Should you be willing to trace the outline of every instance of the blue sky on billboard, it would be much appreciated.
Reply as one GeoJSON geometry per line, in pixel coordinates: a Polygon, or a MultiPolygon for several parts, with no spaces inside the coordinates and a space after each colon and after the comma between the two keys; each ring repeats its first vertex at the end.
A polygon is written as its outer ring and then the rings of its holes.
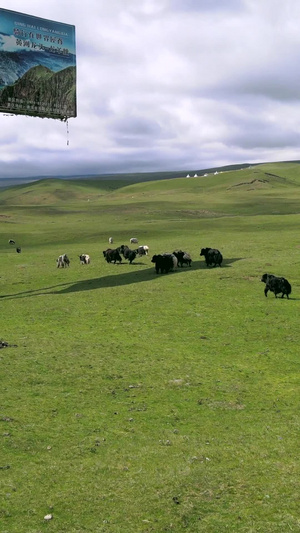
{"type": "Polygon", "coordinates": [[[18,51],[21,49],[26,49],[26,45],[16,45],[16,31],[19,30],[21,36],[26,36],[31,32],[51,35],[62,38],[65,47],[68,48],[69,52],[75,54],[75,50],[74,27],[60,22],[44,19],[26,14],[5,10],[0,8],[1,19],[0,44],[0,50],[11,51],[18,51]]]}
{"type": "MultiPolygon", "coordinates": [[[[300,45],[299,29],[300,7],[298,0],[279,2],[272,0],[117,0],[88,0],[81,2],[54,0],[43,2],[32,0],[2,0],[1,7],[48,20],[76,27],[77,117],[69,120],[69,146],[66,139],[66,125],[59,121],[23,116],[1,116],[0,143],[0,176],[63,175],[170,170],[198,171],[204,168],[228,164],[299,159],[300,133],[299,67],[300,45]]],[[[6,38],[2,35],[2,47],[6,38]]]]}

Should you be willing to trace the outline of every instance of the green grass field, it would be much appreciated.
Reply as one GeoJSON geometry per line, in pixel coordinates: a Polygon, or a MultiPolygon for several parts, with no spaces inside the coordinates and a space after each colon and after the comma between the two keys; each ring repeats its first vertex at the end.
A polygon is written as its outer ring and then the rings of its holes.
{"type": "Polygon", "coordinates": [[[123,182],[45,180],[0,191],[1,318],[0,339],[12,345],[0,350],[1,375],[0,412],[0,533],[71,533],[202,532],[206,533],[243,532],[283,533],[300,531],[299,490],[299,446],[300,164],[276,163],[201,178],[165,180],[132,184],[123,182]],[[150,247],[150,256],[137,259],[133,264],[106,264],[102,253],[112,235],[115,245],[128,244],[131,236],[150,247]],[[151,255],[180,248],[192,254],[193,265],[165,275],[155,275],[151,255]],[[264,296],[261,274],[267,272],[286,277],[292,285],[291,300],[264,296]],[[221,268],[207,269],[199,249],[209,246],[221,249],[225,260],[221,268]],[[56,257],[66,252],[72,261],[69,269],[56,269],[56,257]],[[91,265],[80,265],[78,254],[90,253],[91,265]],[[22,249],[21,255],[7,242],[13,238],[22,249]],[[52,520],[43,520],[50,513],[52,520]]]}

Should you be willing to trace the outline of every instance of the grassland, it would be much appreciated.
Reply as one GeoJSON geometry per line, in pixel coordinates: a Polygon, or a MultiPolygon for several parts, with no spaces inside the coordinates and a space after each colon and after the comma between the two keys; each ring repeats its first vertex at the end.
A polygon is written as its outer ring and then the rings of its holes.
{"type": "Polygon", "coordinates": [[[0,410],[0,533],[100,533],[185,531],[210,533],[237,532],[281,533],[300,530],[299,493],[299,437],[300,179],[300,165],[283,163],[257,166],[243,170],[198,178],[148,182],[137,184],[103,182],[47,180],[0,191],[1,316],[0,338],[12,346],[0,350],[1,377],[0,410]],[[150,248],[150,256],[119,265],[107,264],[101,255],[112,235],[116,246],[128,243],[133,235],[150,248]],[[189,252],[193,259],[192,267],[157,276],[150,261],[151,254],[180,248],[189,252]],[[265,298],[260,277],[265,271],[284,276],[292,283],[292,299],[265,298]],[[225,257],[222,268],[208,270],[198,252],[205,246],[219,247],[225,257]],[[56,269],[56,256],[66,252],[72,261],[69,269],[56,269]],[[91,265],[79,265],[79,253],[90,253],[91,265]],[[23,248],[20,255],[7,243],[12,237],[23,248]],[[48,513],[54,517],[48,522],[43,519],[48,513]]]}

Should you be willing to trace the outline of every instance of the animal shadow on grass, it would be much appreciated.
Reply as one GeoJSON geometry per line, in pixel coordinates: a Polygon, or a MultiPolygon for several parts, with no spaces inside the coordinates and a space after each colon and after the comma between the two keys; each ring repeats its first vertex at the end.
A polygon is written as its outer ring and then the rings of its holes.
{"type": "MultiPolygon", "coordinates": [[[[96,289],[103,289],[111,287],[115,287],[150,281],[162,276],[174,276],[181,274],[183,275],[196,270],[210,270],[221,269],[224,267],[207,267],[204,261],[193,261],[191,267],[184,266],[166,274],[156,274],[154,266],[141,270],[133,270],[129,272],[123,273],[118,270],[127,263],[112,265],[112,274],[97,277],[97,278],[82,280],[74,283],[68,282],[13,294],[0,295],[0,299],[4,299],[22,298],[36,296],[43,294],[64,294],[76,292],[88,291],[96,289]]],[[[224,266],[227,267],[238,259],[227,259],[224,266]]],[[[133,267],[137,265],[142,265],[145,263],[133,263],[127,265],[133,267]]]]}
{"type": "Polygon", "coordinates": [[[237,258],[223,258],[222,267],[220,268],[231,266],[231,264],[237,261],[239,261],[244,259],[246,258],[239,257],[237,258]]]}

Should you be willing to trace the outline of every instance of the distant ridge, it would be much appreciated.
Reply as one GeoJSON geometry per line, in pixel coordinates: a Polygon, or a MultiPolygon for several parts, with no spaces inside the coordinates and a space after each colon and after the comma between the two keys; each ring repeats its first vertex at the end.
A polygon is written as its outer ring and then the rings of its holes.
{"type": "Polygon", "coordinates": [[[209,174],[241,170],[252,167],[257,167],[263,165],[300,164],[300,160],[293,160],[289,161],[270,162],[256,163],[247,163],[227,165],[218,167],[214,167],[203,169],[191,169],[169,171],[165,171],[125,173],[109,173],[91,174],[69,175],[46,175],[9,178],[0,178],[0,188],[6,188],[11,186],[20,185],[41,180],[50,179],[73,180],[101,180],[110,181],[108,180],[129,181],[136,183],[149,181],[164,180],[186,177],[188,174],[192,179],[195,174],[199,177],[209,174]]]}
{"type": "Polygon", "coordinates": [[[189,173],[192,177],[196,172],[199,178],[200,177],[207,173],[221,172],[223,171],[238,170],[252,166],[248,163],[244,163],[242,164],[229,165],[220,167],[214,167],[200,170],[198,169],[190,169],[175,171],[164,171],[132,173],[114,173],[67,175],[48,175],[8,178],[0,178],[0,188],[1,188],[47,179],[53,179],[74,180],[78,179],[101,180],[119,180],[138,182],[161,180],[186,177],[189,173]]]}
{"type": "Polygon", "coordinates": [[[176,178],[174,173],[161,173],[156,180],[154,172],[143,175],[137,175],[132,179],[133,175],[129,173],[130,179],[113,179],[95,178],[70,179],[50,178],[36,179],[30,182],[7,187],[0,190],[0,210],[15,206],[29,207],[38,206],[43,209],[66,210],[70,205],[86,206],[89,201],[89,210],[104,204],[114,209],[118,198],[130,210],[133,203],[137,211],[147,209],[146,205],[159,206],[174,200],[175,212],[181,212],[181,203],[185,197],[189,209],[185,209],[185,216],[191,212],[197,217],[207,217],[206,211],[201,209],[202,199],[210,197],[214,207],[211,212],[214,217],[245,212],[265,213],[269,208],[270,215],[283,212],[299,213],[300,167],[299,163],[271,163],[273,164],[250,165],[242,168],[236,167],[229,171],[219,169],[189,178],[185,175],[176,178]],[[256,212],[253,206],[258,200],[256,212]],[[220,202],[223,207],[220,213],[220,202]]]}

